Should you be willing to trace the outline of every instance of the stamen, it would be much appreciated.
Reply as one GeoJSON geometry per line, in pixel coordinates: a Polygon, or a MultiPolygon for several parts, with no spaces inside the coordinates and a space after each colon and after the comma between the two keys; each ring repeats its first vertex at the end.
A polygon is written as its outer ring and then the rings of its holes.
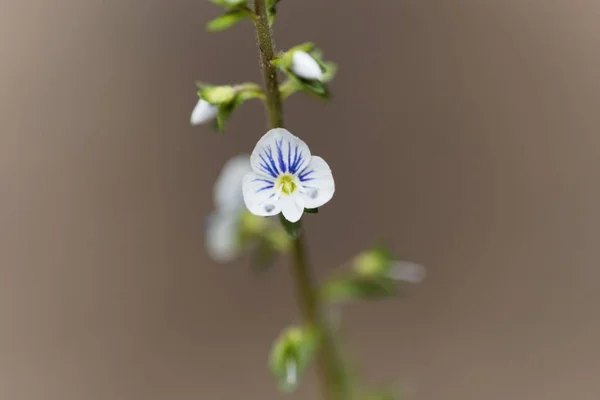
{"type": "Polygon", "coordinates": [[[276,183],[276,187],[284,194],[289,195],[295,192],[298,188],[298,187],[295,181],[295,176],[291,174],[284,174],[279,176],[276,183]]]}

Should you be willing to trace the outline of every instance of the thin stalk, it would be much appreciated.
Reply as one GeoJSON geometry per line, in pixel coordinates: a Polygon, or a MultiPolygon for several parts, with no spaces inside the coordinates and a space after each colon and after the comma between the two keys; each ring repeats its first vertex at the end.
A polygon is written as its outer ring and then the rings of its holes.
{"type": "Polygon", "coordinates": [[[261,57],[261,64],[265,86],[265,90],[267,97],[268,114],[270,119],[271,128],[283,127],[284,123],[283,118],[283,110],[278,81],[276,68],[272,63],[275,54],[273,37],[268,20],[268,15],[266,7],[265,0],[254,0],[255,10],[255,23],[257,39],[261,57]]]}
{"type": "MultiPolygon", "coordinates": [[[[336,351],[327,322],[323,315],[316,290],[316,286],[310,268],[303,236],[303,234],[293,240],[292,248],[293,270],[297,297],[303,318],[307,323],[317,328],[322,336],[321,346],[317,355],[317,372],[325,400],[337,400],[342,393],[341,383],[343,371],[337,357],[336,351]]],[[[261,65],[265,84],[266,104],[271,128],[284,127],[283,108],[276,68],[272,63],[275,56],[275,51],[272,33],[268,20],[268,13],[265,0],[254,0],[256,33],[261,59],[261,65]]]]}

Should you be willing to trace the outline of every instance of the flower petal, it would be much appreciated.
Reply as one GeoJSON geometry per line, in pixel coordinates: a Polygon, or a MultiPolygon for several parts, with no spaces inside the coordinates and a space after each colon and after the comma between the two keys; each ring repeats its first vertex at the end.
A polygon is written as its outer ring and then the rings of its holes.
{"type": "Polygon", "coordinates": [[[216,117],[218,110],[218,106],[213,104],[209,103],[203,99],[199,99],[195,107],[192,112],[190,119],[190,123],[193,125],[198,125],[209,121],[216,117]]]}
{"type": "Polygon", "coordinates": [[[274,179],[269,176],[250,172],[244,176],[242,187],[244,201],[249,211],[253,214],[261,216],[270,216],[275,215],[281,212],[281,207],[276,192],[274,179]]]}
{"type": "Polygon", "coordinates": [[[301,218],[305,208],[304,201],[301,196],[295,195],[289,196],[282,196],[279,201],[281,205],[281,211],[283,215],[288,221],[293,222],[297,222],[301,218]]]}
{"type": "Polygon", "coordinates": [[[220,209],[234,210],[240,209],[244,206],[242,191],[242,182],[245,175],[251,171],[250,162],[250,157],[247,155],[239,155],[233,157],[226,162],[218,176],[213,188],[213,197],[215,206],[220,209]]]}
{"type": "Polygon", "coordinates": [[[214,213],[209,217],[209,221],[205,239],[207,252],[211,258],[218,262],[225,263],[233,260],[238,254],[238,227],[239,215],[236,213],[214,213]]]}
{"type": "Polygon", "coordinates": [[[316,156],[312,156],[311,160],[307,167],[298,174],[301,186],[300,193],[306,208],[316,208],[322,206],[332,198],[335,191],[335,183],[330,169],[327,163],[320,157],[316,156]]]}
{"type": "Polygon", "coordinates": [[[390,267],[388,274],[393,279],[405,281],[413,283],[418,283],[424,280],[426,275],[426,270],[424,266],[412,262],[400,261],[394,261],[390,267]]]}
{"type": "Polygon", "coordinates": [[[283,128],[276,128],[270,130],[259,140],[254,149],[251,156],[251,165],[254,172],[275,178],[280,175],[287,172],[294,174],[304,169],[311,157],[310,151],[306,143],[283,128]]]}
{"type": "Polygon", "coordinates": [[[300,77],[305,79],[312,80],[321,80],[323,76],[323,72],[317,61],[309,54],[306,51],[298,50],[293,53],[292,57],[292,61],[291,68],[294,73],[300,77]]]}

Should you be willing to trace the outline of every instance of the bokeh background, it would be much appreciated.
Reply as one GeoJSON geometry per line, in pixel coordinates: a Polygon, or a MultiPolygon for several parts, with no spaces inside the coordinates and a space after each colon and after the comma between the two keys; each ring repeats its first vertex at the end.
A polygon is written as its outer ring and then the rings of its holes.
{"type": "MultiPolygon", "coordinates": [[[[393,379],[404,383],[408,399],[431,400],[569,399],[592,400],[600,396],[600,281],[600,184],[600,24],[600,3],[588,0],[411,0],[347,1],[284,0],[276,27],[276,43],[282,49],[307,40],[315,41],[341,67],[330,105],[299,94],[286,103],[288,126],[331,164],[337,184],[336,197],[307,223],[312,258],[321,277],[380,237],[386,237],[402,257],[428,266],[427,281],[411,288],[407,299],[352,306],[346,310],[350,354],[363,362],[365,374],[373,384],[393,379]]],[[[285,261],[261,278],[249,270],[247,260],[225,266],[213,263],[204,251],[203,218],[211,211],[211,187],[220,167],[232,155],[250,151],[266,125],[261,104],[249,103],[235,114],[225,135],[189,125],[189,115],[196,101],[195,79],[221,83],[260,79],[253,30],[245,23],[220,34],[206,34],[203,24],[219,11],[205,0],[3,0],[0,7],[0,397],[15,400],[109,400],[279,399],[265,362],[270,343],[286,324],[298,320],[290,274],[285,261]]],[[[312,375],[300,391],[289,398],[311,398],[316,389],[312,375]]]]}

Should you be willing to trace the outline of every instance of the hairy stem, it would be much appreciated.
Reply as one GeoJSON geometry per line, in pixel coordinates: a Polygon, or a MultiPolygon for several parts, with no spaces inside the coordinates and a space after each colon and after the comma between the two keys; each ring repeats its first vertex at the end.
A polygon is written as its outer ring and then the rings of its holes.
{"type": "MultiPolygon", "coordinates": [[[[342,394],[341,383],[343,371],[340,364],[337,360],[336,351],[327,322],[322,313],[321,306],[316,292],[316,288],[309,264],[303,234],[293,240],[292,250],[293,270],[299,306],[305,321],[319,330],[322,336],[322,341],[317,357],[317,372],[322,388],[324,400],[338,400],[342,394]]],[[[267,107],[271,128],[284,127],[283,109],[276,67],[271,63],[275,55],[274,42],[268,19],[268,11],[264,0],[254,0],[256,33],[261,59],[261,64],[264,77],[267,107]]]]}
{"type": "Polygon", "coordinates": [[[274,42],[268,20],[268,15],[266,7],[265,0],[254,0],[256,14],[255,23],[257,39],[261,57],[261,63],[267,99],[268,114],[272,128],[283,127],[283,111],[276,68],[271,62],[274,58],[275,53],[274,46],[274,42]]]}

